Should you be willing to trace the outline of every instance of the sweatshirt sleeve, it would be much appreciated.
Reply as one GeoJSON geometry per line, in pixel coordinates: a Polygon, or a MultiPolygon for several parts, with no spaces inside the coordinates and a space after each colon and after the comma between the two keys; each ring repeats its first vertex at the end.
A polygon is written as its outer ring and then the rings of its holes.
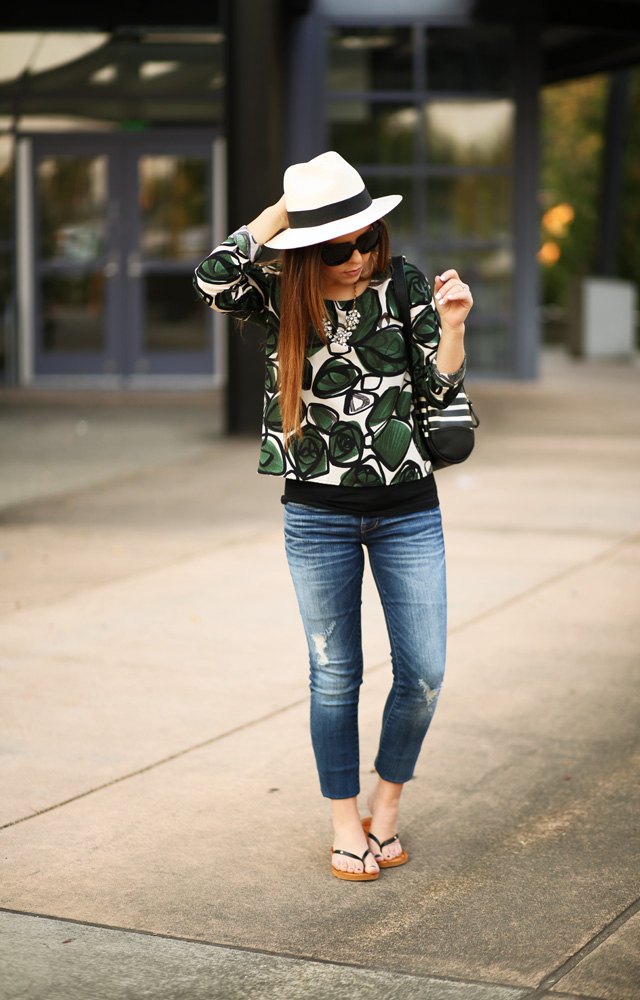
{"type": "Polygon", "coordinates": [[[265,324],[266,315],[276,313],[275,290],[277,270],[272,266],[262,267],[257,264],[262,249],[246,228],[242,228],[231,235],[208,256],[195,270],[194,286],[198,294],[211,308],[241,320],[251,320],[265,324]]]}
{"type": "Polygon", "coordinates": [[[425,396],[430,405],[440,408],[446,407],[455,396],[464,378],[466,370],[466,356],[459,370],[451,373],[440,373],[436,363],[436,357],[441,331],[439,315],[436,308],[432,291],[426,278],[414,265],[407,263],[405,267],[411,312],[411,325],[413,345],[412,365],[415,382],[419,394],[425,396]]]}

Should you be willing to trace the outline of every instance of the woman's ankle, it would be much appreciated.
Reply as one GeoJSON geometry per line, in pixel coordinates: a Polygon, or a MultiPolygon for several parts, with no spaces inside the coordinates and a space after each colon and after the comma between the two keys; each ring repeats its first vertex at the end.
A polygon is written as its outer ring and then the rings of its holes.
{"type": "Polygon", "coordinates": [[[404,785],[401,783],[395,783],[387,781],[379,776],[376,785],[368,797],[368,801],[371,811],[381,807],[386,808],[398,808],[404,785]]]}
{"type": "Polygon", "coordinates": [[[357,797],[347,799],[343,799],[331,800],[334,827],[356,826],[361,823],[357,803],[357,797]]]}

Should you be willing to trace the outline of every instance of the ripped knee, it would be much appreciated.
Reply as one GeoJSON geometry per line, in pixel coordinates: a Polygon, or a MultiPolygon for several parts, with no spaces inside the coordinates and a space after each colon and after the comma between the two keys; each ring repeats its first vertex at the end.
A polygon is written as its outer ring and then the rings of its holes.
{"type": "Polygon", "coordinates": [[[431,713],[434,710],[441,690],[441,685],[434,687],[429,686],[426,681],[419,679],[418,683],[428,709],[431,713]]]}
{"type": "Polygon", "coordinates": [[[335,629],[336,622],[332,621],[322,633],[313,633],[311,637],[315,650],[318,666],[324,666],[328,664],[327,649],[327,641],[335,629]]]}

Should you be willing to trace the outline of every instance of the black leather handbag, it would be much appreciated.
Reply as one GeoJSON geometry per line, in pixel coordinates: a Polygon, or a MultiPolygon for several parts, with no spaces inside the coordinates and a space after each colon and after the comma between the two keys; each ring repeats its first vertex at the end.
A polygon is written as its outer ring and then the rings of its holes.
{"type": "MultiPolygon", "coordinates": [[[[413,379],[413,397],[414,419],[421,441],[434,469],[438,469],[461,463],[469,457],[475,444],[475,430],[480,422],[473,408],[472,403],[462,383],[453,399],[442,409],[429,404],[426,397],[418,395],[413,379]]],[[[410,306],[404,266],[405,257],[399,256],[392,258],[394,284],[407,351],[408,358],[412,359],[412,346],[410,306]]]]}

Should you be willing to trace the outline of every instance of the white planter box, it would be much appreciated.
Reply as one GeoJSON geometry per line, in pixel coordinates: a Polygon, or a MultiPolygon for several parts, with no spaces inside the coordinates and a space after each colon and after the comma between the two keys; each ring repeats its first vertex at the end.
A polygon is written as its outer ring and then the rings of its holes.
{"type": "Polygon", "coordinates": [[[637,288],[635,283],[614,278],[590,277],[575,280],[573,290],[569,321],[569,347],[574,355],[593,358],[600,357],[618,358],[629,357],[635,353],[635,333],[637,302],[637,288]]]}

